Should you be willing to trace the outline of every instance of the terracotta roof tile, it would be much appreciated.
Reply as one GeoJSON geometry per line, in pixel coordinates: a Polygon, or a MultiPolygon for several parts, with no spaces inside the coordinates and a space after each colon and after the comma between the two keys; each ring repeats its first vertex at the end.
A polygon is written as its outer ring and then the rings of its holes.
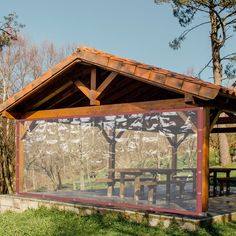
{"type": "Polygon", "coordinates": [[[214,99],[219,93],[227,95],[236,96],[236,90],[216,85],[188,76],[172,72],[167,70],[145,64],[132,60],[107,53],[96,49],[85,47],[81,47],[77,49],[78,50],[69,57],[52,68],[40,77],[32,82],[19,92],[0,105],[0,112],[18,103],[21,99],[30,94],[46,82],[52,79],[69,67],[74,63],[83,62],[104,68],[111,71],[115,71],[126,76],[134,78],[154,85],[163,87],[183,94],[186,93],[191,94],[205,100],[214,99]]]}
{"type": "Polygon", "coordinates": [[[204,99],[214,99],[219,92],[236,96],[236,90],[227,88],[220,86],[215,85],[211,83],[203,81],[193,77],[180,74],[164,69],[148,65],[132,60],[113,55],[96,49],[86,47],[82,47],[77,49],[78,57],[82,60],[91,60],[91,54],[98,58],[96,61],[93,56],[93,62],[100,66],[99,57],[102,55],[109,58],[108,64],[104,66],[111,70],[113,69],[118,71],[128,73],[126,74],[146,79],[152,82],[156,82],[157,84],[164,85],[175,90],[179,90],[181,92],[186,92],[203,98],[204,99]],[[184,85],[180,88],[181,83],[184,85]],[[136,68],[134,71],[134,66],[136,68]],[[177,80],[174,82],[175,78],[177,80]]]}

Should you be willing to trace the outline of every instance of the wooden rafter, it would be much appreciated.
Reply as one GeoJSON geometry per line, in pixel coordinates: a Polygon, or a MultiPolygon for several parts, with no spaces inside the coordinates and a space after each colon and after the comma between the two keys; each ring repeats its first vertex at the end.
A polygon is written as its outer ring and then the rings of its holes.
{"type": "Polygon", "coordinates": [[[211,132],[214,126],[218,121],[219,117],[222,112],[223,111],[216,110],[218,111],[213,112],[210,117],[210,127],[209,128],[211,132]]]}
{"type": "Polygon", "coordinates": [[[90,100],[90,105],[100,105],[100,100],[99,102],[98,98],[102,93],[114,79],[114,78],[119,74],[115,72],[111,72],[98,88],[98,90],[96,86],[96,78],[97,80],[96,72],[96,68],[94,68],[91,70],[90,89],[79,80],[75,81],[74,83],[77,88],[90,100]]]}
{"type": "Polygon", "coordinates": [[[2,113],[2,117],[10,119],[17,119],[17,114],[13,113],[10,113],[6,111],[3,111],[2,113]]]}
{"type": "Polygon", "coordinates": [[[233,117],[220,117],[216,123],[217,124],[236,124],[236,116],[231,116],[233,117]]]}
{"type": "Polygon", "coordinates": [[[77,89],[73,87],[73,88],[67,91],[59,98],[56,97],[55,99],[56,99],[49,107],[48,105],[48,109],[50,109],[61,103],[61,102],[65,100],[72,95],[74,95],[72,94],[76,91],[73,91],[77,89]]]}
{"type": "Polygon", "coordinates": [[[217,128],[213,128],[211,132],[212,133],[236,133],[236,127],[221,127],[217,128]]]}
{"type": "Polygon", "coordinates": [[[87,97],[90,98],[90,90],[79,80],[75,81],[74,83],[79,90],[87,97]]]}
{"type": "MultiPolygon", "coordinates": [[[[177,112],[178,114],[184,122],[186,122],[188,118],[186,114],[183,112],[177,112]]],[[[197,128],[193,122],[189,121],[189,122],[191,126],[192,131],[196,133],[197,132],[197,128]]]]}
{"type": "Polygon", "coordinates": [[[40,100],[35,104],[33,105],[31,109],[33,110],[34,109],[38,107],[49,100],[50,99],[57,95],[58,94],[66,89],[74,83],[72,81],[68,81],[67,83],[62,86],[58,89],[56,90],[52,93],[51,93],[47,96],[40,100]]]}
{"type": "Polygon", "coordinates": [[[97,93],[97,98],[107,87],[115,78],[115,77],[119,74],[115,72],[111,72],[99,87],[98,86],[97,93]]]}
{"type": "Polygon", "coordinates": [[[189,94],[185,93],[184,98],[185,96],[185,102],[189,104],[195,104],[195,101],[193,96],[189,94]]]}

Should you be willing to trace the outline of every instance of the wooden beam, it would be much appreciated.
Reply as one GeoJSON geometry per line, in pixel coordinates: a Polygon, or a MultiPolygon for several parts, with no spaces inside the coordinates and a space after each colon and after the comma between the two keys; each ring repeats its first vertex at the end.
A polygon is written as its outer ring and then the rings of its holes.
{"type": "Polygon", "coordinates": [[[221,111],[217,111],[213,113],[211,118],[211,115],[210,118],[210,132],[211,132],[214,126],[217,122],[221,113],[223,112],[221,111]]]}
{"type": "Polygon", "coordinates": [[[27,130],[24,124],[24,131],[21,135],[23,136],[20,136],[20,140],[26,139],[25,138],[28,132],[32,132],[37,126],[37,125],[36,121],[29,121],[27,122],[28,124],[28,128],[27,130]]]}
{"type": "MultiPolygon", "coordinates": [[[[181,118],[185,123],[188,118],[187,115],[183,112],[177,112],[177,113],[181,118]]],[[[197,129],[195,125],[193,125],[195,124],[190,121],[191,127],[192,127],[192,131],[196,133],[197,131],[197,129]]]]}
{"type": "Polygon", "coordinates": [[[90,101],[90,105],[100,105],[100,101],[96,100],[97,96],[96,89],[96,68],[95,68],[91,70],[91,77],[90,88],[91,86],[89,96],[90,101]]]}
{"type": "Polygon", "coordinates": [[[98,86],[97,93],[97,97],[102,93],[115,78],[115,77],[119,74],[115,72],[111,72],[99,87],[98,86]]]}
{"type": "Polygon", "coordinates": [[[224,112],[230,117],[236,117],[236,114],[231,112],[224,112]]]}
{"type": "MultiPolygon", "coordinates": [[[[201,180],[202,192],[202,211],[205,212],[208,210],[209,189],[209,138],[210,118],[210,113],[209,108],[204,108],[202,114],[203,121],[202,126],[199,131],[199,135],[198,139],[201,140],[202,145],[202,149],[201,156],[201,164],[199,163],[202,168],[201,169],[201,173],[197,172],[197,176],[200,175],[202,176],[201,180]]],[[[198,180],[200,179],[199,177],[198,180]]]]}
{"type": "Polygon", "coordinates": [[[54,107],[58,104],[60,103],[75,93],[75,91],[77,91],[75,87],[72,88],[74,89],[71,89],[64,93],[63,96],[62,96],[56,100],[49,106],[48,107],[47,109],[50,109],[54,107]]]}
{"type": "Polygon", "coordinates": [[[72,81],[68,81],[67,83],[62,86],[58,89],[51,93],[50,94],[39,101],[34,105],[31,108],[32,110],[38,107],[44,103],[58,94],[73,84],[73,82],[72,81]]]}
{"type": "Polygon", "coordinates": [[[19,144],[18,157],[18,164],[17,162],[18,168],[18,185],[18,192],[23,192],[24,176],[24,144],[22,139],[20,138],[24,136],[25,131],[25,127],[24,127],[23,123],[19,123],[19,136],[16,138],[20,139],[18,140],[19,144]]]}
{"type": "Polygon", "coordinates": [[[186,94],[184,95],[185,101],[187,104],[195,104],[195,101],[193,96],[189,94],[186,94]]]}
{"type": "Polygon", "coordinates": [[[213,128],[211,132],[212,133],[236,133],[236,127],[224,127],[220,128],[221,127],[217,128],[213,128]]]}
{"type": "Polygon", "coordinates": [[[91,90],[97,91],[96,90],[96,68],[95,68],[91,70],[91,90]]]}
{"type": "Polygon", "coordinates": [[[74,82],[75,85],[86,97],[90,99],[90,90],[79,80],[78,80],[74,82]]]}
{"type": "MultiPolygon", "coordinates": [[[[91,102],[91,90],[84,85],[80,80],[78,80],[74,82],[75,86],[90,100],[90,105],[100,105],[100,101],[96,100],[96,99],[91,102]]],[[[96,92],[95,90],[94,92],[96,92]]],[[[95,96],[96,98],[96,95],[95,96]]]]}
{"type": "Polygon", "coordinates": [[[7,112],[9,111],[3,111],[2,113],[2,117],[15,120],[18,118],[19,118],[19,114],[17,113],[7,112]]]}
{"type": "Polygon", "coordinates": [[[236,116],[232,117],[221,117],[217,120],[216,124],[236,124],[236,116]]]}
{"type": "Polygon", "coordinates": [[[92,106],[83,107],[75,108],[69,108],[49,110],[35,111],[29,112],[21,115],[21,119],[30,119],[51,118],[63,117],[76,116],[92,116],[103,115],[114,114],[138,112],[143,112],[153,110],[167,109],[184,108],[193,108],[194,106],[185,103],[184,99],[180,98],[181,99],[174,99],[162,100],[147,102],[127,103],[110,105],[92,106]]]}

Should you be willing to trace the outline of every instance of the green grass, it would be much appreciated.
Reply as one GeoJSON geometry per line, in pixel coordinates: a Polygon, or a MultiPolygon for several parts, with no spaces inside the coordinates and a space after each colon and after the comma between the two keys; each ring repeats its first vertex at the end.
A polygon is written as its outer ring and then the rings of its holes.
{"type": "Polygon", "coordinates": [[[27,235],[41,236],[46,235],[48,236],[53,235],[53,236],[62,235],[68,236],[72,235],[74,236],[79,235],[88,236],[92,235],[97,236],[101,235],[106,236],[130,235],[135,236],[151,236],[157,235],[159,236],[166,235],[182,236],[189,235],[193,236],[198,235],[208,236],[206,235],[225,236],[229,235],[231,236],[236,235],[236,222],[229,223],[224,225],[216,224],[206,228],[201,228],[196,232],[188,232],[183,230],[178,226],[174,224],[167,229],[163,229],[162,227],[149,227],[144,224],[140,224],[129,222],[118,216],[115,216],[111,214],[105,215],[80,216],[74,213],[61,211],[54,209],[49,210],[44,208],[40,208],[36,210],[29,209],[23,213],[6,212],[6,213],[0,214],[0,235],[8,236],[27,235]]]}

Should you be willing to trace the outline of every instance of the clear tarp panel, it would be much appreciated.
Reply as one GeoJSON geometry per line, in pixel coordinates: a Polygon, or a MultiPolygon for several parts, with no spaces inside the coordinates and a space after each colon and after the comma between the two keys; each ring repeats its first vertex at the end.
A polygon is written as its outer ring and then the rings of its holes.
{"type": "Polygon", "coordinates": [[[100,201],[104,204],[109,203],[136,205],[173,210],[196,211],[196,191],[197,181],[196,177],[197,163],[197,145],[198,113],[196,109],[170,112],[149,112],[145,113],[110,115],[95,117],[76,117],[72,118],[25,121],[20,123],[24,126],[25,133],[21,139],[24,145],[24,173],[23,192],[33,193],[59,197],[100,201]]]}

